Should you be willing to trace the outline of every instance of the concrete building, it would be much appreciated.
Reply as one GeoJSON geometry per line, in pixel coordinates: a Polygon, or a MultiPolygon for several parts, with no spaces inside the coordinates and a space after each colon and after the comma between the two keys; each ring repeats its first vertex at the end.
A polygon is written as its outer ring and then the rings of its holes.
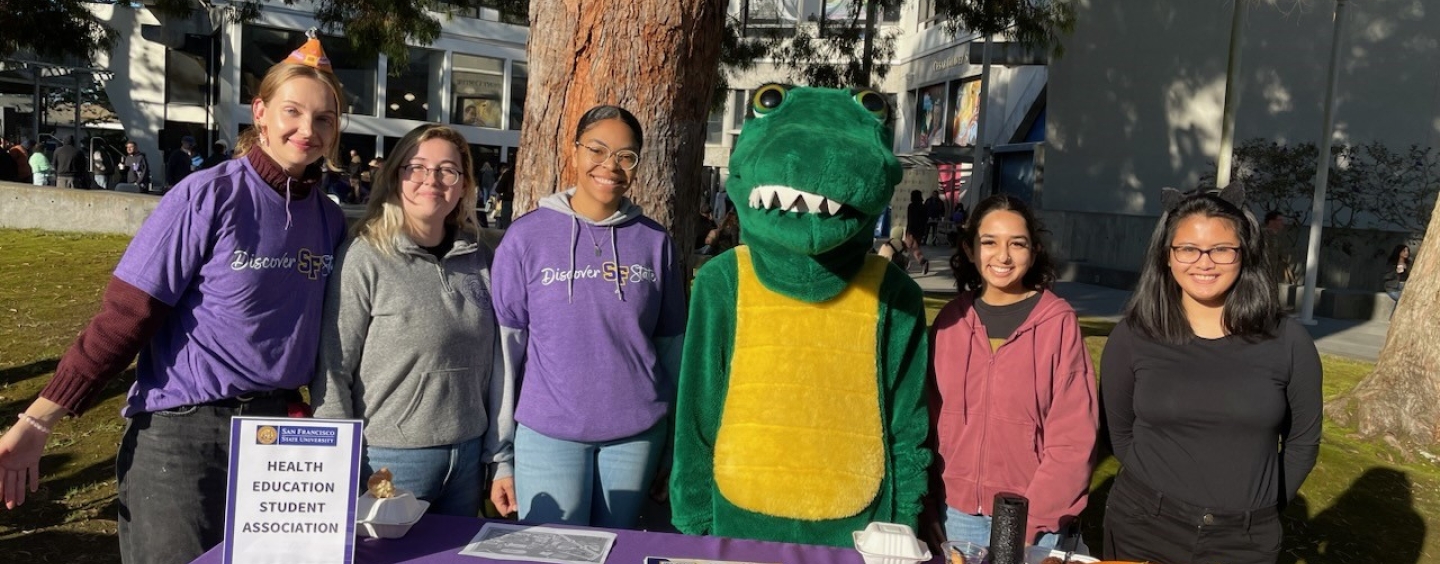
{"type": "MultiPolygon", "coordinates": [[[[997,190],[1030,200],[1046,219],[1058,255],[1081,281],[1127,286],[1135,277],[1145,242],[1158,216],[1161,187],[1192,188],[1213,166],[1218,147],[1233,2],[1076,3],[1075,31],[1062,39],[1065,54],[1044,65],[993,66],[987,100],[979,103],[980,65],[971,61],[974,34],[951,35],[934,15],[934,0],[908,0],[900,10],[879,14],[877,34],[894,34],[897,44],[888,75],[876,88],[892,97],[895,109],[895,150],[908,169],[896,196],[896,215],[902,215],[909,190],[941,191],[970,203],[997,190]],[[975,146],[989,147],[989,185],[970,186],[968,172],[975,146]],[[986,113],[983,137],[977,125],[980,110],[986,113]]],[[[231,141],[251,120],[246,102],[263,70],[301,42],[303,30],[315,25],[311,4],[264,3],[257,21],[233,24],[225,4],[182,21],[160,21],[143,8],[98,4],[93,9],[120,33],[120,43],[98,66],[114,71],[105,87],[128,136],[138,141],[159,172],[161,155],[186,135],[231,141]]],[[[445,21],[441,38],[433,45],[412,48],[409,65],[397,78],[384,57],[358,58],[341,37],[323,38],[347,91],[349,105],[342,145],[367,157],[384,154],[405,131],[430,120],[458,125],[481,160],[510,161],[518,143],[525,88],[525,26],[503,22],[495,10],[481,9],[445,21]]],[[[1348,1],[1334,139],[1348,143],[1381,142],[1392,148],[1440,146],[1440,15],[1424,0],[1348,1]]],[[[1319,141],[1334,2],[1265,0],[1246,3],[1236,140],[1262,138],[1288,144],[1319,141]]],[[[851,0],[729,0],[727,11],[747,35],[774,33],[823,37],[828,26],[847,25],[851,0]]],[[[731,77],[727,101],[710,116],[706,145],[707,184],[719,191],[754,88],[769,82],[796,82],[796,72],[762,60],[754,69],[731,77]]],[[[1321,286],[1361,289],[1378,288],[1378,262],[1373,253],[1327,247],[1321,261],[1321,286]]],[[[1297,225],[1292,238],[1301,261],[1304,239],[1297,225]]]]}
{"type": "MultiPolygon", "coordinates": [[[[119,34],[118,44],[96,64],[114,72],[105,87],[126,132],[149,157],[158,183],[162,183],[163,155],[179,146],[182,136],[193,136],[204,154],[214,140],[222,140],[232,147],[238,134],[252,123],[249,102],[266,70],[304,42],[304,30],[317,26],[312,3],[302,1],[294,4],[263,3],[258,19],[244,23],[233,22],[233,6],[218,4],[208,11],[198,9],[189,19],[162,21],[147,8],[118,4],[94,4],[92,9],[119,34]]],[[[453,124],[470,141],[475,159],[495,163],[512,161],[518,144],[526,86],[525,42],[529,30],[522,24],[506,23],[494,9],[471,10],[444,21],[442,34],[432,45],[411,47],[407,66],[393,77],[392,63],[384,56],[361,57],[346,38],[321,35],[322,43],[345,89],[346,112],[340,143],[343,155],[355,148],[367,163],[371,157],[386,155],[405,133],[424,122],[453,124]]]]}

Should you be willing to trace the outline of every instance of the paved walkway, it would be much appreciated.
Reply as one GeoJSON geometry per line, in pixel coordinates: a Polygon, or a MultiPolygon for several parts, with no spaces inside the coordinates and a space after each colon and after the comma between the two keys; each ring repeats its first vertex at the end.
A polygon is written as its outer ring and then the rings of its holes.
{"type": "MultiPolygon", "coordinates": [[[[1387,320],[1342,320],[1316,317],[1316,324],[1308,327],[1320,352],[1370,362],[1376,362],[1390,325],[1387,320]]],[[[1075,282],[1058,282],[1055,287],[1054,292],[1068,301],[1080,315],[1117,321],[1132,292],[1112,288],[1075,282]]],[[[948,266],[949,250],[943,247],[927,246],[922,249],[931,264],[930,274],[926,275],[919,274],[918,266],[912,268],[911,276],[930,297],[944,297],[956,293],[954,279],[948,266]]]]}

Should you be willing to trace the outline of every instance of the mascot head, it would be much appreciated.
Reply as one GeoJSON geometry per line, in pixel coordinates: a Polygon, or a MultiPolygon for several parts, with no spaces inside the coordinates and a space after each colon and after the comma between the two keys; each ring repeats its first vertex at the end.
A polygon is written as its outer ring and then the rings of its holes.
{"type": "Polygon", "coordinates": [[[756,90],[750,101],[754,118],[747,122],[732,151],[727,191],[739,214],[744,241],[752,246],[809,256],[819,256],[858,238],[865,238],[863,248],[869,249],[872,226],[890,200],[894,186],[902,180],[902,167],[892,151],[892,137],[886,124],[891,112],[883,95],[870,89],[838,90],[768,84],[756,90]]]}

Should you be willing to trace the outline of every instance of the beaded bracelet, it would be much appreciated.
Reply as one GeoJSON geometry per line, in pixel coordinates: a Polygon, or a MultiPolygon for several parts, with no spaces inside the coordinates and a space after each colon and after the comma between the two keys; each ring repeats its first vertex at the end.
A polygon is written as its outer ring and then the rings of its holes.
{"type": "Polygon", "coordinates": [[[52,434],[52,429],[41,422],[36,418],[25,413],[19,413],[18,419],[26,423],[32,427],[46,434],[52,434]]]}

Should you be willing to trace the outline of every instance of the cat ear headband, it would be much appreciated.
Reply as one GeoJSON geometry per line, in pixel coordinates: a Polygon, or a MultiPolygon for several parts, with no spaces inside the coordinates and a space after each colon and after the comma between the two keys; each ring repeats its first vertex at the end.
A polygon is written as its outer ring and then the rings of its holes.
{"type": "Polygon", "coordinates": [[[1169,213],[1175,211],[1183,200],[1201,194],[1211,194],[1243,210],[1245,199],[1245,189],[1242,182],[1236,181],[1222,189],[1206,188],[1201,188],[1181,193],[1178,189],[1168,187],[1162,188],[1162,207],[1165,213],[1169,213]]]}

